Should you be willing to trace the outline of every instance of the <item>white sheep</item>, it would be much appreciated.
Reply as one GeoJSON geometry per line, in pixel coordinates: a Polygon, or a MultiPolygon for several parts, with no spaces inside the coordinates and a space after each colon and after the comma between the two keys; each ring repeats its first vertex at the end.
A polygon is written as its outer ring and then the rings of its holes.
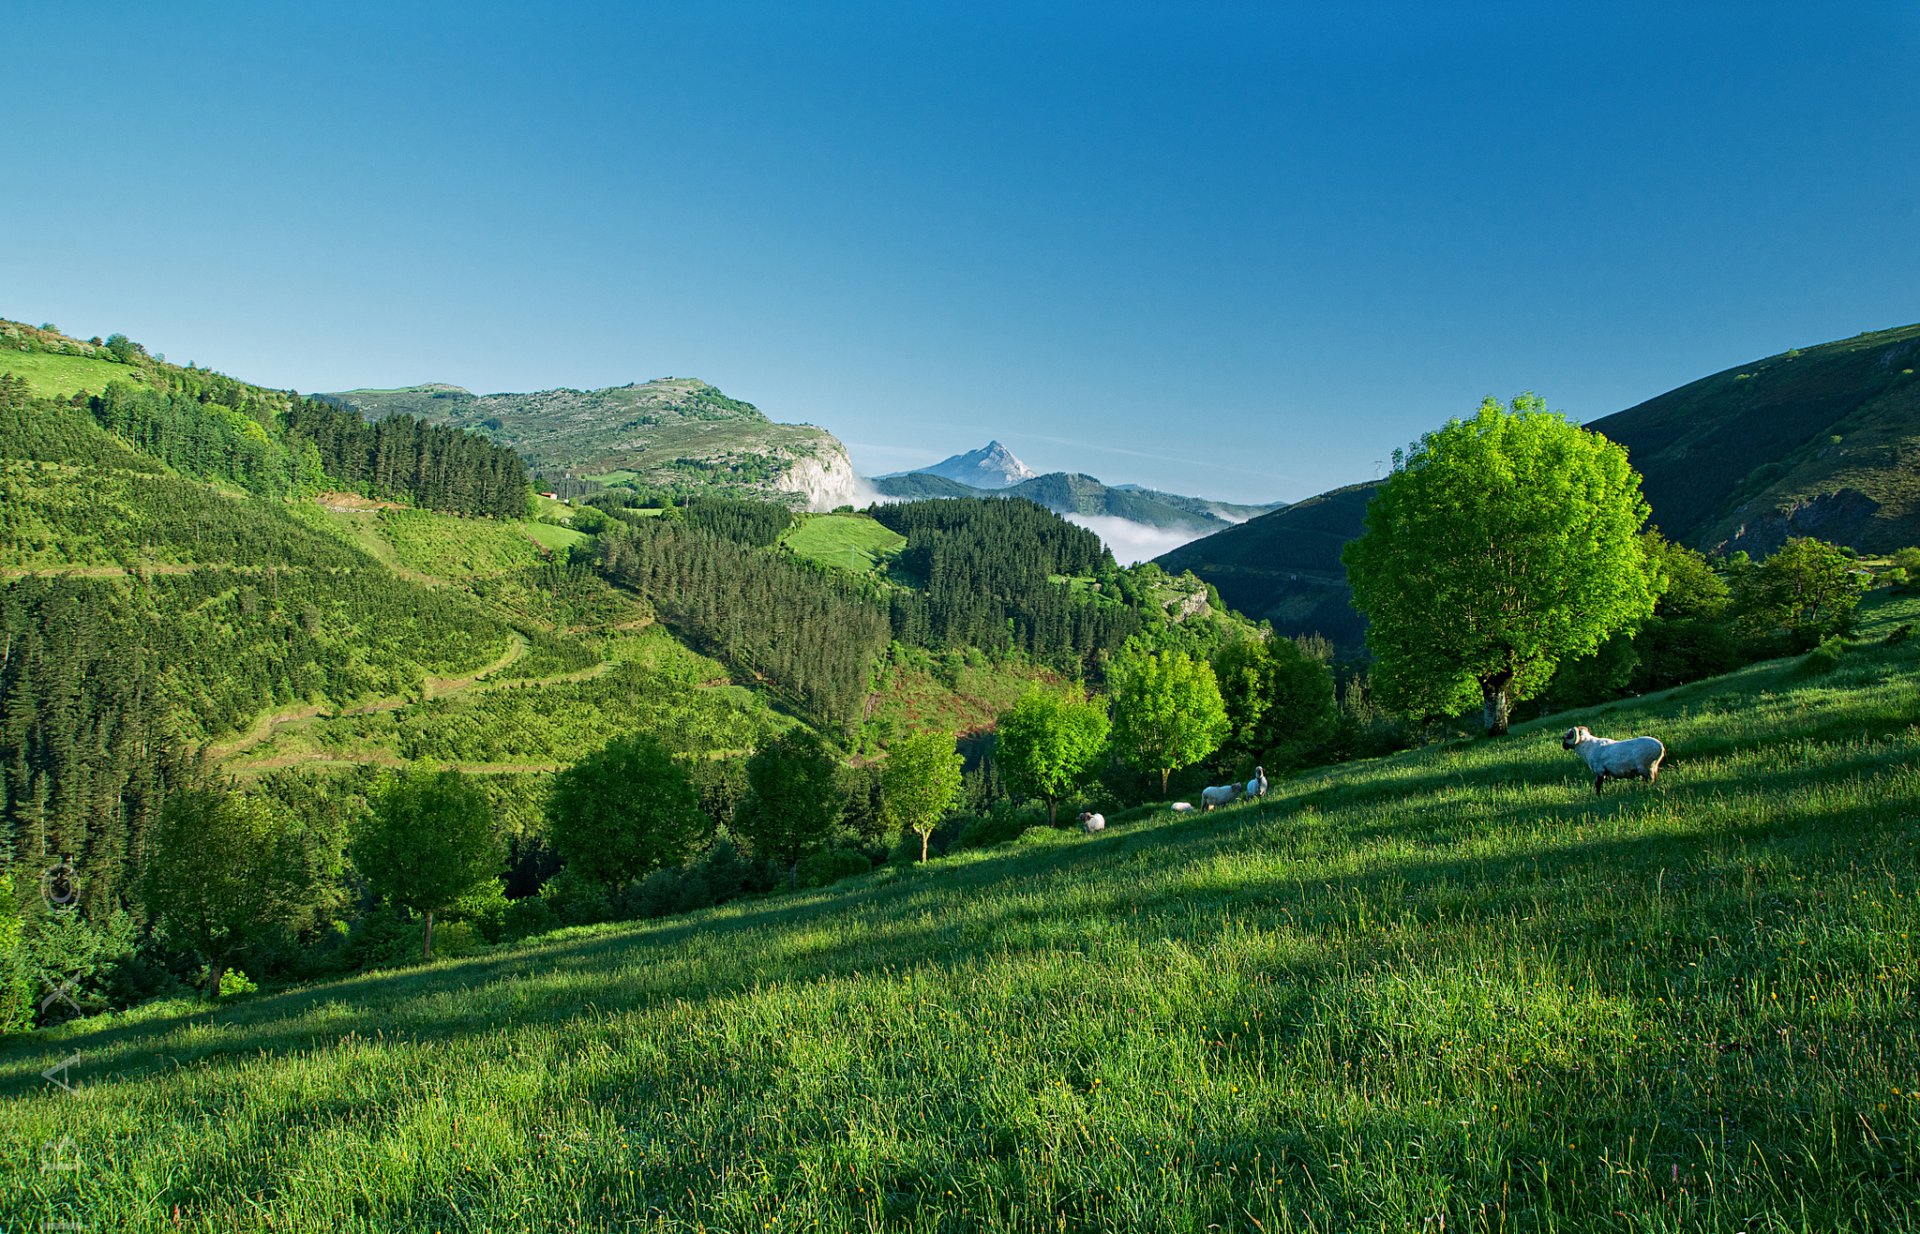
{"type": "Polygon", "coordinates": [[[1568,729],[1562,740],[1563,748],[1578,753],[1594,773],[1596,794],[1601,794],[1603,782],[1609,778],[1642,778],[1651,783],[1655,781],[1666,752],[1661,742],[1651,736],[1618,740],[1596,737],[1584,725],[1568,729]]]}
{"type": "Polygon", "coordinates": [[[1244,790],[1244,786],[1237,783],[1229,785],[1205,787],[1201,794],[1203,811],[1231,803],[1244,790]]]}
{"type": "Polygon", "coordinates": [[[1247,783],[1245,791],[1246,795],[1252,797],[1262,797],[1268,792],[1269,784],[1263,766],[1256,766],[1254,778],[1247,783]]]}
{"type": "Polygon", "coordinates": [[[1079,821],[1085,832],[1089,834],[1095,833],[1105,829],[1106,821],[1101,814],[1093,812],[1083,812],[1079,817],[1079,821]]]}
{"type": "Polygon", "coordinates": [[[1182,801],[1177,801],[1170,804],[1169,809],[1176,814],[1187,814],[1195,812],[1195,808],[1190,802],[1182,801]]]}

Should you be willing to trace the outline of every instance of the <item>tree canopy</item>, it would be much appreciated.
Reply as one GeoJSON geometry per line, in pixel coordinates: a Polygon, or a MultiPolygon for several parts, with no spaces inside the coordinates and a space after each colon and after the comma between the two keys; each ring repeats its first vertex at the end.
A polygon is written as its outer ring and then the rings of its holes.
{"type": "Polygon", "coordinates": [[[354,864],[379,896],[395,906],[424,914],[423,954],[431,956],[433,915],[480,889],[501,870],[503,859],[489,802],[481,789],[456,770],[415,769],[389,776],[371,794],[372,811],[351,845],[354,864]]]}
{"type": "Polygon", "coordinates": [[[1338,720],[1333,679],[1328,667],[1292,639],[1273,637],[1232,642],[1217,653],[1212,664],[1231,729],[1227,742],[1245,758],[1267,766],[1282,767],[1298,763],[1314,748],[1329,738],[1338,720]]]}
{"type": "Polygon", "coordinates": [[[1505,732],[1510,699],[1526,698],[1546,684],[1559,660],[1592,652],[1615,630],[1632,629],[1652,613],[1661,582],[1639,537],[1649,511],[1623,447],[1570,423],[1530,393],[1503,407],[1488,398],[1472,419],[1451,421],[1395,457],[1395,469],[1367,508],[1365,533],[1342,553],[1357,606],[1369,620],[1368,645],[1375,658],[1375,681],[1408,711],[1451,715],[1480,700],[1489,734],[1505,732]]]}
{"type": "Polygon", "coordinates": [[[932,832],[956,800],[961,790],[964,759],[956,749],[953,734],[943,731],[923,731],[893,744],[881,776],[883,809],[888,825],[915,832],[921,839],[921,861],[927,860],[927,846],[932,832]]]}
{"type": "Polygon", "coordinates": [[[789,866],[829,841],[846,813],[847,797],[834,752],[816,732],[796,727],[763,747],[747,761],[748,790],[734,818],[734,830],[749,842],[756,856],[772,858],[789,866]]]}
{"type": "Polygon", "coordinates": [[[998,720],[996,758],[1010,788],[1046,800],[1050,825],[1054,820],[1058,799],[1090,780],[1107,753],[1110,721],[1100,701],[1033,688],[998,720]]]}
{"type": "Polygon", "coordinates": [[[701,812],[699,796],[688,774],[658,739],[644,732],[619,737],[556,775],[547,809],[549,837],[556,851],[577,874],[607,886],[622,884],[657,869],[681,864],[712,830],[712,822],[701,812]]]}
{"type": "Polygon", "coordinates": [[[1113,746],[1121,759],[1142,771],[1159,771],[1163,797],[1171,771],[1194,764],[1214,752],[1232,731],[1212,666],[1181,651],[1124,653],[1109,669],[1108,676],[1113,699],[1113,746]]]}
{"type": "Polygon", "coordinates": [[[310,918],[317,901],[315,884],[305,876],[300,847],[266,799],[195,786],[176,793],[167,801],[147,839],[151,852],[141,884],[143,906],[173,940],[207,961],[209,995],[219,993],[221,973],[237,954],[276,926],[296,927],[310,918]]]}

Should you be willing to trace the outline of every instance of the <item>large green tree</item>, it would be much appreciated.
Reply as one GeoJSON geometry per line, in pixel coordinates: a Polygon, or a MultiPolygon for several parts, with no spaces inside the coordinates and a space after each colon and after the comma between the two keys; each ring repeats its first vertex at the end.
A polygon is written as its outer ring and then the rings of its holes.
{"type": "Polygon", "coordinates": [[[577,874],[607,886],[625,883],[660,868],[681,864],[714,829],[711,820],[701,811],[699,795],[688,773],[660,741],[646,733],[619,737],[556,775],[547,807],[549,836],[556,851],[577,874]]]}
{"type": "Polygon", "coordinates": [[[490,804],[481,789],[456,770],[413,769],[388,776],[371,794],[371,810],[351,843],[353,864],[386,902],[424,915],[423,956],[431,957],[433,916],[474,893],[500,874],[504,859],[490,804]]]}
{"type": "Polygon", "coordinates": [[[807,728],[795,728],[768,743],[747,761],[747,792],[735,815],[733,830],[746,839],[757,856],[772,858],[791,868],[804,856],[828,844],[847,811],[847,793],[834,752],[820,735],[807,728]]]}
{"type": "Polygon", "coordinates": [[[1107,754],[1111,724],[1102,703],[1065,693],[1044,691],[1035,686],[998,720],[995,757],[1008,784],[1017,791],[1046,800],[1050,826],[1054,821],[1058,799],[1091,779],[1107,754]]]}
{"type": "Polygon", "coordinates": [[[1107,674],[1113,702],[1113,746],[1120,759],[1142,771],[1159,771],[1163,797],[1171,771],[1194,764],[1218,749],[1232,729],[1212,666],[1181,651],[1124,653],[1112,663],[1107,674]]]}
{"type": "Polygon", "coordinates": [[[1273,637],[1236,641],[1220,649],[1212,663],[1231,729],[1228,743],[1246,758],[1279,768],[1297,763],[1332,734],[1338,718],[1333,679],[1328,667],[1291,639],[1273,637]]]}
{"type": "Polygon", "coordinates": [[[1407,711],[1451,715],[1479,701],[1489,735],[1506,732],[1510,702],[1541,689],[1560,660],[1592,652],[1614,631],[1633,629],[1651,613],[1661,583],[1643,548],[1640,532],[1650,512],[1624,448],[1547,410],[1542,399],[1526,393],[1505,409],[1489,398],[1472,419],[1451,421],[1395,457],[1395,469],[1367,508],[1365,533],[1342,553],[1357,606],[1368,619],[1376,682],[1407,711]]]}
{"type": "Polygon", "coordinates": [[[1871,580],[1866,571],[1836,546],[1810,537],[1790,538],[1782,548],[1741,575],[1742,607],[1747,624],[1763,634],[1781,628],[1807,643],[1844,631],[1871,580]]]}
{"type": "Polygon", "coordinates": [[[200,956],[207,964],[209,997],[218,996],[222,974],[238,954],[277,927],[296,928],[309,922],[320,900],[320,890],[308,871],[302,847],[291,825],[263,798],[203,786],[184,789],[167,800],[146,840],[149,854],[140,886],[142,905],[170,940],[200,956]]]}
{"type": "Polygon", "coordinates": [[[913,734],[890,747],[881,780],[883,811],[889,826],[913,831],[921,840],[921,860],[926,862],[928,845],[933,830],[958,798],[962,785],[964,762],[951,733],[935,730],[913,734]]]}

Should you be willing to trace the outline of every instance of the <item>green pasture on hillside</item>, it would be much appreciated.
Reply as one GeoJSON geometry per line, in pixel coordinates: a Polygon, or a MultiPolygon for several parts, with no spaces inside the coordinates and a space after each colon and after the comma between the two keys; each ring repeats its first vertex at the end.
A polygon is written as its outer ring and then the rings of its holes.
{"type": "Polygon", "coordinates": [[[905,537],[863,514],[816,514],[802,516],[801,520],[785,537],[783,542],[790,551],[823,564],[860,573],[871,573],[884,567],[906,543],[905,537]]]}
{"type": "Polygon", "coordinates": [[[99,394],[112,380],[136,380],[138,371],[131,366],[108,360],[43,352],[28,352],[0,349],[0,372],[25,378],[35,396],[65,397],[82,390],[99,394]]]}
{"type": "Polygon", "coordinates": [[[677,918],[564,932],[531,944],[199,1009],[178,1003],[47,1032],[0,1050],[0,1226],[72,1219],[114,1230],[879,1230],[1879,1232],[1920,1226],[1920,638],[1887,643],[1920,601],[1880,602],[1836,666],[1781,661],[1646,699],[1548,718],[1509,735],[1319,771],[1212,815],[1119,825],[1096,837],[1040,829],[1007,846],[677,918]],[[1608,735],[1658,734],[1671,753],[1659,784],[1615,784],[1601,797],[1556,734],[1575,721],[1608,735]],[[70,1172],[32,1168],[52,1146],[82,1166],[70,1172]]]}

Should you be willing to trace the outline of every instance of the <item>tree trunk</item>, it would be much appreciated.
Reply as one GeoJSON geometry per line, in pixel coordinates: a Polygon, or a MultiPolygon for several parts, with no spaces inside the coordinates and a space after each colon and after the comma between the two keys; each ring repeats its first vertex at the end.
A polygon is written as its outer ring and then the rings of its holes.
{"type": "Polygon", "coordinates": [[[224,963],[216,960],[209,963],[209,987],[207,993],[208,1000],[212,1002],[218,1002],[221,981],[226,967],[224,963]]]}
{"type": "Polygon", "coordinates": [[[1507,690],[1512,678],[1512,673],[1502,673],[1483,680],[1483,716],[1488,736],[1498,736],[1507,734],[1509,719],[1509,702],[1507,690]]]}
{"type": "Polygon", "coordinates": [[[425,925],[423,945],[423,958],[431,959],[431,942],[433,923],[433,910],[428,910],[425,914],[425,925]]]}
{"type": "Polygon", "coordinates": [[[1170,773],[1170,768],[1163,768],[1161,772],[1161,799],[1165,800],[1167,796],[1167,786],[1170,773]]]}
{"type": "Polygon", "coordinates": [[[1048,824],[1050,828],[1055,825],[1055,814],[1057,802],[1056,798],[1052,796],[1048,796],[1046,800],[1048,805],[1048,824]]]}
{"type": "Polygon", "coordinates": [[[928,859],[928,848],[931,831],[924,831],[919,833],[922,841],[920,860],[924,864],[928,859]]]}

